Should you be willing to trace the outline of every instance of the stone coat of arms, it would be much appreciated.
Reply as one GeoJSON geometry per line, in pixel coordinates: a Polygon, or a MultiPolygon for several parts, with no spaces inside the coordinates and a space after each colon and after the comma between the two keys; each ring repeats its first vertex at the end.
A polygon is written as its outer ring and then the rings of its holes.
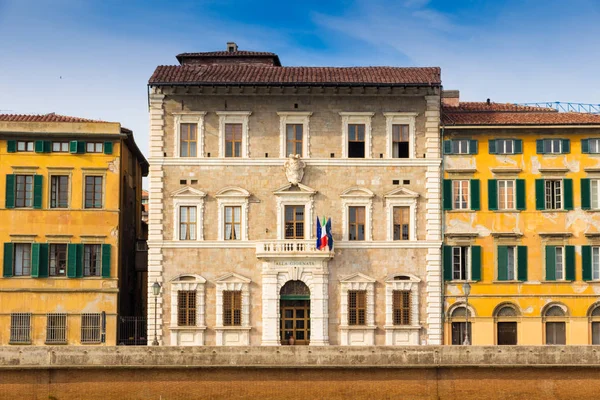
{"type": "Polygon", "coordinates": [[[285,172],[288,182],[295,186],[297,186],[302,180],[304,173],[304,169],[306,165],[301,159],[299,154],[294,155],[290,154],[284,165],[285,172]]]}

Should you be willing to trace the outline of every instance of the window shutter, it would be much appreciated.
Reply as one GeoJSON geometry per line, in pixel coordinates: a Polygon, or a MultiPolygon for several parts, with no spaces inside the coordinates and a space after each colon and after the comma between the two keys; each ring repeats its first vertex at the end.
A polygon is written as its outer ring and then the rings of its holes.
{"type": "Polygon", "coordinates": [[[564,199],[564,209],[567,210],[573,210],[573,180],[571,179],[563,179],[564,191],[563,197],[564,199]]]}
{"type": "Polygon", "coordinates": [[[566,280],[571,281],[575,281],[575,246],[570,245],[565,247],[565,276],[566,280]]]}
{"type": "Polygon", "coordinates": [[[536,153],[539,154],[544,154],[544,143],[543,139],[537,139],[536,142],[536,153]]]}
{"type": "Polygon", "coordinates": [[[582,139],[581,142],[581,152],[585,154],[589,153],[589,139],[582,139]]]}
{"type": "Polygon", "coordinates": [[[525,210],[526,208],[526,184],[524,179],[517,179],[516,182],[516,206],[517,210],[525,210]]]}
{"type": "Polygon", "coordinates": [[[113,142],[105,142],[103,148],[104,146],[104,154],[111,155],[113,152],[113,142]]]}
{"type": "Polygon", "coordinates": [[[83,277],[83,273],[84,245],[82,244],[77,244],[76,273],[77,277],[83,277]]]}
{"type": "Polygon", "coordinates": [[[476,179],[471,179],[470,182],[470,194],[471,206],[471,210],[480,210],[480,181],[476,179]]]}
{"type": "Polygon", "coordinates": [[[443,248],[443,268],[444,280],[447,281],[451,281],[452,279],[452,248],[453,247],[444,245],[443,248]]]}
{"type": "Polygon", "coordinates": [[[555,261],[556,261],[555,257],[556,251],[555,246],[546,246],[546,272],[545,281],[556,281],[555,266],[555,261]]]}
{"type": "Polygon", "coordinates": [[[490,139],[488,142],[489,150],[489,154],[497,154],[496,145],[496,140],[494,139],[490,139]]]}
{"type": "Polygon", "coordinates": [[[7,143],[7,152],[10,153],[15,153],[16,151],[16,141],[14,140],[8,140],[7,143]]]}
{"type": "Polygon", "coordinates": [[[44,142],[41,140],[36,140],[34,143],[34,149],[36,153],[43,153],[44,151],[44,142]]]}
{"type": "Polygon", "coordinates": [[[508,279],[508,275],[507,254],[507,246],[498,246],[498,267],[497,265],[498,271],[498,280],[503,281],[507,280],[508,279]]]}
{"type": "Polygon", "coordinates": [[[514,139],[514,144],[513,146],[514,150],[514,154],[522,154],[523,152],[523,144],[522,139],[514,139]]]}
{"type": "Polygon", "coordinates": [[[562,154],[566,154],[570,153],[570,140],[568,139],[562,139],[562,154]]]}
{"type": "Polygon", "coordinates": [[[591,196],[590,179],[588,178],[582,178],[581,181],[581,207],[583,210],[587,210],[591,209],[591,196]]]}
{"type": "Polygon", "coordinates": [[[527,246],[517,246],[517,277],[519,281],[527,281],[528,269],[527,264],[528,266],[528,251],[527,246]]]}
{"type": "Polygon", "coordinates": [[[3,277],[12,277],[13,275],[13,243],[4,243],[3,267],[3,277]]]}
{"type": "Polygon", "coordinates": [[[488,209],[493,211],[498,209],[498,205],[497,184],[497,180],[491,179],[489,180],[488,181],[488,209]]]}
{"type": "Polygon", "coordinates": [[[109,244],[103,244],[102,247],[102,277],[105,278],[110,278],[111,270],[111,245],[109,244]]]}
{"type": "Polygon", "coordinates": [[[33,202],[33,208],[36,209],[41,209],[42,207],[42,196],[43,176],[41,175],[34,175],[34,181],[33,202]]]}
{"type": "Polygon", "coordinates": [[[545,199],[544,180],[542,179],[536,179],[535,183],[536,201],[536,209],[539,210],[544,210],[545,208],[545,199]]]}
{"type": "Polygon", "coordinates": [[[77,153],[80,154],[84,154],[86,151],[86,142],[80,141],[78,141],[77,144],[77,153]]]}
{"type": "Polygon", "coordinates": [[[478,144],[477,140],[469,140],[469,154],[477,154],[478,152],[478,144]]]}
{"type": "Polygon", "coordinates": [[[444,141],[444,154],[452,154],[452,142],[451,140],[448,140],[444,141]]]}
{"type": "Polygon", "coordinates": [[[31,277],[35,277],[35,278],[39,277],[39,273],[40,251],[40,244],[38,243],[33,243],[31,247],[31,277]]]}
{"type": "Polygon", "coordinates": [[[585,281],[592,281],[592,246],[584,245],[582,248],[582,279],[585,281]]]}
{"type": "Polygon", "coordinates": [[[67,249],[67,278],[73,278],[77,277],[77,244],[68,244],[67,249]]]}
{"type": "Polygon", "coordinates": [[[52,148],[52,142],[50,141],[44,141],[43,148],[43,152],[46,153],[50,153],[52,148]]]}
{"type": "Polygon", "coordinates": [[[481,280],[481,246],[471,246],[471,280],[476,281],[481,280]]]}
{"type": "Polygon", "coordinates": [[[452,201],[453,203],[452,194],[452,181],[444,178],[443,183],[443,206],[444,210],[452,210],[452,201]]]}
{"type": "Polygon", "coordinates": [[[76,141],[70,141],[69,146],[69,152],[74,154],[77,153],[78,153],[78,142],[76,141]]]}
{"type": "Polygon", "coordinates": [[[9,175],[6,175],[6,181],[5,204],[5,208],[14,208],[15,204],[15,175],[11,174],[7,174],[9,175]]]}
{"type": "Polygon", "coordinates": [[[42,278],[43,277],[48,277],[48,267],[49,245],[46,243],[41,243],[43,244],[39,244],[39,263],[38,276],[42,278]]]}

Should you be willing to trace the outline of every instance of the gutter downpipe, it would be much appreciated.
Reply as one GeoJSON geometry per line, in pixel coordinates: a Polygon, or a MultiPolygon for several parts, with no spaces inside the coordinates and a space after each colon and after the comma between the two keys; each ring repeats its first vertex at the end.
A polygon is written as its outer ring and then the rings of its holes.
{"type": "MultiPolygon", "coordinates": [[[[444,247],[445,216],[446,216],[443,205],[443,191],[444,169],[444,155],[443,151],[444,131],[444,127],[442,124],[442,115],[441,117],[442,103],[440,106],[440,123],[441,127],[440,132],[440,144],[441,164],[440,168],[441,178],[441,185],[442,189],[440,190],[441,196],[440,195],[441,221],[441,240],[442,244],[440,248],[441,282],[441,319],[442,325],[441,329],[442,333],[442,345],[445,345],[445,291],[444,268],[443,261],[444,263],[443,245],[444,247]]],[[[440,102],[441,103],[441,96],[440,98],[440,102]]]]}

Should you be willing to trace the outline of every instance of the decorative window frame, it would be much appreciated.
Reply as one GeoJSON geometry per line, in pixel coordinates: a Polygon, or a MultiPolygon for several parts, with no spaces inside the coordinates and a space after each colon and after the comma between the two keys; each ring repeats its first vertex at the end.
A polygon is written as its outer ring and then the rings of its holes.
{"type": "Polygon", "coordinates": [[[376,280],[361,273],[356,273],[340,280],[340,333],[341,337],[340,344],[348,346],[355,345],[363,346],[375,344],[375,332],[376,328],[375,321],[375,286],[376,280]],[[355,290],[366,291],[366,325],[348,325],[348,293],[355,290]]]}
{"type": "Polygon", "coordinates": [[[184,113],[173,113],[174,121],[174,158],[204,158],[204,118],[207,112],[186,112],[184,113]],[[196,157],[181,157],[180,140],[181,131],[180,130],[180,123],[192,123],[197,125],[197,146],[196,157]]]}
{"type": "Polygon", "coordinates": [[[409,155],[408,159],[412,159],[416,158],[416,134],[415,129],[417,113],[413,112],[384,112],[383,114],[386,118],[386,150],[387,158],[393,158],[393,150],[392,146],[393,140],[393,130],[392,126],[396,124],[409,125],[409,155]]]}
{"type": "Polygon", "coordinates": [[[285,240],[285,206],[292,205],[304,205],[305,209],[304,231],[305,235],[304,240],[313,239],[314,201],[314,196],[317,192],[313,189],[300,183],[297,186],[301,191],[292,191],[288,190],[294,185],[290,184],[286,185],[274,191],[273,193],[276,197],[277,207],[277,240],[285,240]]]}
{"type": "Polygon", "coordinates": [[[343,241],[349,241],[349,232],[348,228],[349,214],[349,206],[363,206],[366,208],[365,217],[365,241],[368,242],[372,241],[372,205],[374,193],[368,189],[360,187],[351,187],[343,192],[340,196],[342,198],[343,214],[342,222],[343,226],[342,230],[343,234],[343,241]]]}
{"type": "Polygon", "coordinates": [[[417,225],[416,214],[417,200],[420,194],[405,188],[399,188],[387,193],[384,197],[386,206],[387,224],[387,241],[394,241],[393,236],[393,211],[394,207],[403,206],[408,206],[409,208],[410,227],[409,232],[409,241],[413,241],[417,240],[417,225]]]}
{"type": "MultiPolygon", "coordinates": [[[[204,239],[203,221],[204,207],[204,198],[206,197],[206,193],[196,189],[187,186],[176,191],[171,194],[173,211],[173,240],[179,241],[180,239],[179,223],[180,219],[180,206],[196,206],[196,241],[203,241],[204,239]]],[[[188,241],[192,242],[195,240],[190,240],[188,241]]]]}
{"type": "Polygon", "coordinates": [[[242,234],[241,241],[248,241],[248,235],[249,226],[248,217],[248,209],[250,193],[246,190],[242,188],[231,186],[229,186],[219,190],[215,196],[217,198],[218,206],[218,240],[225,241],[224,235],[225,207],[228,206],[241,206],[241,232],[242,234]]]}
{"type": "Polygon", "coordinates": [[[386,322],[384,328],[386,332],[386,345],[419,345],[419,335],[421,327],[419,316],[419,284],[421,280],[413,274],[403,273],[399,273],[389,276],[385,282],[386,314],[386,322]],[[393,320],[393,292],[397,290],[402,291],[410,291],[411,302],[410,309],[411,322],[410,325],[394,325],[393,320]],[[410,279],[400,280],[394,280],[396,276],[408,277],[410,279]]]}
{"type": "Polygon", "coordinates": [[[215,113],[219,116],[219,158],[225,158],[225,124],[230,123],[242,123],[242,135],[241,158],[249,158],[249,116],[253,113],[249,111],[220,111],[215,113]]]}
{"type": "Polygon", "coordinates": [[[365,124],[365,159],[369,159],[372,158],[372,118],[375,113],[371,112],[339,112],[339,114],[342,118],[342,158],[348,158],[348,124],[365,124]]]}
{"type": "Polygon", "coordinates": [[[215,328],[216,336],[216,346],[241,345],[250,345],[250,340],[249,331],[251,330],[250,321],[250,302],[249,287],[252,280],[232,272],[222,276],[216,280],[216,324],[215,328]],[[241,319],[241,326],[223,326],[223,291],[241,291],[242,312],[241,319]]]}
{"type": "Polygon", "coordinates": [[[171,292],[171,317],[169,331],[170,329],[170,344],[176,346],[200,346],[204,345],[204,331],[206,330],[205,317],[205,289],[206,279],[199,275],[193,274],[182,274],[170,280],[171,292]],[[196,291],[196,326],[178,326],[178,291],[196,291]]]}
{"type": "Polygon", "coordinates": [[[287,143],[286,124],[303,124],[303,150],[302,158],[310,158],[310,137],[309,122],[313,112],[278,112],[280,119],[280,157],[285,158],[289,156],[286,153],[287,143]]]}

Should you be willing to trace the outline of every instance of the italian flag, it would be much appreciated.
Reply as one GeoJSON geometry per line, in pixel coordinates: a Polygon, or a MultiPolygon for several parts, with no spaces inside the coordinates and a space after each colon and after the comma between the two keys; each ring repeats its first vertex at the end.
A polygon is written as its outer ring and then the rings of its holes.
{"type": "Polygon", "coordinates": [[[327,248],[331,251],[333,247],[333,240],[331,232],[331,219],[322,218],[322,224],[320,220],[317,216],[317,237],[316,246],[318,250],[322,250],[327,248]]]}

